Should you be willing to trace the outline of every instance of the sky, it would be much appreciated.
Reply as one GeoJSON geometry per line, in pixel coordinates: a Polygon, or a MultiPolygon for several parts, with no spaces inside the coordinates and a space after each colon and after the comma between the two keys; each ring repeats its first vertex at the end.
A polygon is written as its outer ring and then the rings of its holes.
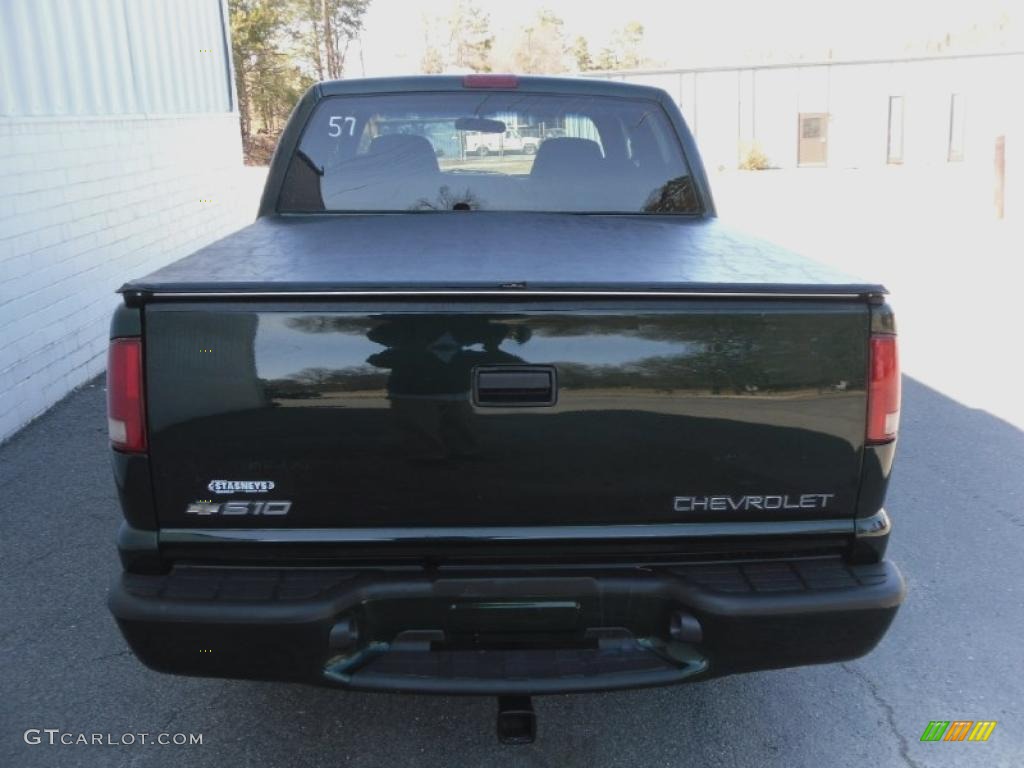
{"type": "MultiPolygon", "coordinates": [[[[825,58],[830,48],[834,58],[869,58],[924,53],[923,41],[942,39],[948,31],[959,35],[966,45],[993,46],[992,32],[968,33],[973,24],[987,31],[1004,15],[1012,20],[1008,34],[1012,47],[1024,50],[1024,0],[860,0],[851,3],[834,0],[630,0],[621,3],[599,0],[476,0],[476,4],[490,15],[493,32],[511,34],[532,20],[540,9],[550,9],[565,21],[566,35],[570,40],[581,34],[588,39],[592,53],[598,51],[616,29],[635,19],[645,26],[646,53],[664,67],[679,67],[793,60],[798,57],[825,58]],[[907,51],[907,43],[917,43],[916,50],[907,51]]],[[[361,66],[357,48],[350,59],[349,76],[417,73],[424,46],[423,15],[446,15],[452,0],[417,3],[400,0],[372,0],[363,36],[361,66]]]]}

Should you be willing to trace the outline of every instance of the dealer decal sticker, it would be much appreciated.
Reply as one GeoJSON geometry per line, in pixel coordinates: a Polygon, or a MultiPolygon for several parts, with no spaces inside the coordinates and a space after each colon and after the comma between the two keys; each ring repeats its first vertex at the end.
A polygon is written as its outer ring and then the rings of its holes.
{"type": "Polygon", "coordinates": [[[238,493],[265,493],[275,488],[275,482],[268,480],[211,480],[207,487],[212,492],[221,494],[238,493]]]}

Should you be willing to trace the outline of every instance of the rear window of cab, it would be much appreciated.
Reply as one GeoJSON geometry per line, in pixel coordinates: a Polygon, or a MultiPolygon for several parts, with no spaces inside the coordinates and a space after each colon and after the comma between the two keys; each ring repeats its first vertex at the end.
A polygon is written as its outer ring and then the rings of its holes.
{"type": "Polygon", "coordinates": [[[474,92],[443,92],[327,97],[317,105],[306,126],[281,188],[280,208],[283,212],[506,211],[690,214],[699,212],[699,202],[679,140],[665,110],[655,101],[614,97],[480,91],[474,92]]]}

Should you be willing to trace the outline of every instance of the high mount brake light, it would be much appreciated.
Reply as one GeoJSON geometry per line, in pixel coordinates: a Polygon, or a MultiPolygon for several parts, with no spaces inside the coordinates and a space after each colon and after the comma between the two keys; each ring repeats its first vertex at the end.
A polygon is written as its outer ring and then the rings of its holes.
{"type": "Polygon", "coordinates": [[[463,88],[511,89],[517,89],[519,82],[517,75],[501,74],[470,74],[463,77],[463,88]]]}
{"type": "Polygon", "coordinates": [[[897,339],[895,335],[875,335],[870,338],[870,356],[868,386],[868,399],[867,442],[873,444],[891,442],[897,435],[899,422],[901,397],[897,339]]]}
{"type": "Polygon", "coordinates": [[[142,359],[142,344],[140,339],[132,338],[113,339],[109,345],[107,383],[108,425],[109,436],[113,447],[119,451],[135,453],[145,452],[147,448],[143,386],[142,359]]]}

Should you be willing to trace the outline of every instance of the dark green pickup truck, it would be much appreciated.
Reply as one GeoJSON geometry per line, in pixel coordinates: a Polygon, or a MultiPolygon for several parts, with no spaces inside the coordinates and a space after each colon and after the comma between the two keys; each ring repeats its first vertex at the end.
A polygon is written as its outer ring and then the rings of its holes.
{"type": "MultiPolygon", "coordinates": [[[[882,638],[904,595],[903,579],[883,556],[891,524],[883,505],[900,415],[895,326],[882,286],[864,283],[719,224],[700,158],[679,110],[660,89],[598,81],[481,75],[330,82],[314,86],[297,105],[274,157],[256,223],[176,263],[126,284],[112,326],[108,387],[113,464],[125,518],[118,541],[124,572],[111,591],[110,607],[136,656],[154,669],[179,674],[300,681],[366,690],[482,694],[505,697],[660,685],[755,670],[850,659],[866,653],[882,638]],[[536,153],[471,152],[466,137],[513,131],[539,138],[536,153]]],[[[533,725],[528,699],[503,699],[499,727],[505,740],[529,739],[533,725]]]]}

